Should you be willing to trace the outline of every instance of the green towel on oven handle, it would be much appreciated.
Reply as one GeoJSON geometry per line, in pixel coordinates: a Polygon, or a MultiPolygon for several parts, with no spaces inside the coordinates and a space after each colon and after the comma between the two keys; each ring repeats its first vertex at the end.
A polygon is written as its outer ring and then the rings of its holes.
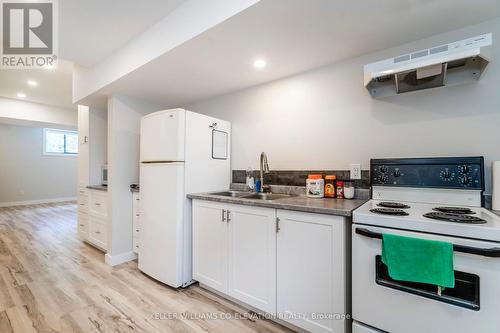
{"type": "Polygon", "coordinates": [[[453,260],[453,244],[445,242],[408,237],[390,234],[383,234],[382,251],[382,262],[388,267],[389,275],[392,279],[401,281],[425,283],[438,286],[440,291],[443,287],[454,288],[455,284],[453,260]]]}

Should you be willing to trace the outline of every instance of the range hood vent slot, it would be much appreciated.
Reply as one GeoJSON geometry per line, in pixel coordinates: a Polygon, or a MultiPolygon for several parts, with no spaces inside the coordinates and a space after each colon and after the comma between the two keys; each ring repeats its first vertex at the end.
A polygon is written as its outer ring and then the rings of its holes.
{"type": "Polygon", "coordinates": [[[373,97],[378,98],[415,91],[460,84],[477,81],[490,61],[491,57],[492,33],[452,43],[410,53],[374,63],[365,65],[365,86],[373,97]]]}

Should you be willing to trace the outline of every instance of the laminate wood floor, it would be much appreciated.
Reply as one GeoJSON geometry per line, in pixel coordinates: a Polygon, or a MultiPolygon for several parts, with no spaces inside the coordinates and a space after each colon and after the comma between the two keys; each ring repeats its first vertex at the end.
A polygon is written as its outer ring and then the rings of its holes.
{"type": "Polygon", "coordinates": [[[270,332],[289,332],[286,328],[263,319],[256,318],[238,306],[196,286],[192,286],[186,289],[176,290],[156,282],[138,271],[136,261],[113,267],[104,264],[104,254],[79,240],[76,229],[76,203],[63,203],[0,208],[0,333],[57,332],[65,333],[74,332],[270,332]]]}

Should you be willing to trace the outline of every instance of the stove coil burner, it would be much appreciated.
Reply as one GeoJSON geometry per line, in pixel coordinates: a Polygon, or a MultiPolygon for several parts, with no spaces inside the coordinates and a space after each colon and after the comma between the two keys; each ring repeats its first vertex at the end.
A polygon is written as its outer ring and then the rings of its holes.
{"type": "Polygon", "coordinates": [[[474,216],[459,214],[448,213],[438,212],[432,212],[422,215],[425,217],[432,219],[450,222],[460,223],[467,224],[482,224],[486,223],[486,221],[480,218],[474,216]]]}
{"type": "Polygon", "coordinates": [[[407,209],[411,207],[407,205],[402,203],[394,202],[381,202],[377,204],[377,206],[387,208],[405,209],[407,209]]]}
{"type": "Polygon", "coordinates": [[[446,207],[437,207],[432,209],[435,211],[441,212],[445,213],[462,214],[475,214],[475,212],[468,208],[458,207],[448,207],[444,206],[446,207]]]}
{"type": "Polygon", "coordinates": [[[384,208],[373,208],[375,209],[370,209],[370,212],[386,215],[390,215],[403,216],[409,215],[408,213],[400,209],[384,208]]]}

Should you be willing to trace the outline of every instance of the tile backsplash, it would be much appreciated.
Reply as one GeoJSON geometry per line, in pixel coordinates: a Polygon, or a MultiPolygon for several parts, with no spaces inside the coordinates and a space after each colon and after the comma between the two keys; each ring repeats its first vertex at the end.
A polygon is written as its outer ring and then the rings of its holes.
{"type": "MultiPolygon", "coordinates": [[[[306,186],[306,180],[309,174],[336,175],[338,180],[346,181],[351,179],[349,177],[350,173],[349,170],[302,170],[298,171],[292,170],[271,170],[269,174],[264,174],[264,182],[267,184],[276,185],[299,186],[306,186]]],[[[362,170],[362,179],[358,180],[352,180],[355,184],[356,187],[363,188],[368,188],[370,183],[369,174],[369,170],[362,170]]],[[[232,170],[232,183],[246,183],[246,170],[232,170]]],[[[259,170],[254,170],[253,175],[255,179],[259,178],[260,174],[259,170]]]]}

